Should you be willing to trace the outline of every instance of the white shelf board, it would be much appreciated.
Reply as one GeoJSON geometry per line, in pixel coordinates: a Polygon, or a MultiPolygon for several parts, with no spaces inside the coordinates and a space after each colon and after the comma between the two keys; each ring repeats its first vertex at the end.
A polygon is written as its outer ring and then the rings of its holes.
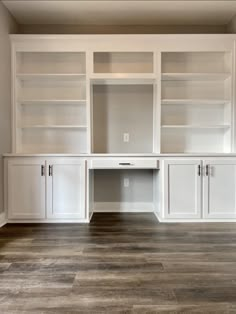
{"type": "Polygon", "coordinates": [[[18,103],[24,105],[52,105],[69,104],[75,104],[73,105],[80,104],[86,104],[86,100],[84,99],[69,99],[71,100],[65,99],[66,100],[60,99],[36,99],[22,100],[24,99],[20,100],[19,99],[18,103]]]}
{"type": "Polygon", "coordinates": [[[223,105],[231,102],[229,101],[231,100],[223,99],[162,99],[161,102],[162,105],[223,105]]]}
{"type": "Polygon", "coordinates": [[[129,74],[123,73],[109,73],[105,74],[101,73],[103,74],[93,74],[91,77],[91,83],[94,84],[121,84],[119,85],[128,84],[152,84],[154,83],[156,78],[154,74],[152,73],[147,73],[149,74],[143,73],[131,73],[133,74],[127,73],[129,74]]]}
{"type": "Polygon", "coordinates": [[[184,80],[190,80],[209,81],[207,80],[214,81],[222,81],[230,77],[232,75],[229,73],[162,73],[162,80],[165,81],[184,80]]]}
{"type": "Polygon", "coordinates": [[[15,76],[19,79],[23,81],[34,80],[48,80],[75,81],[83,79],[87,78],[85,74],[76,73],[78,74],[69,74],[55,73],[45,74],[37,73],[27,74],[23,73],[19,73],[15,76]]]}
{"type": "Polygon", "coordinates": [[[230,128],[230,125],[162,125],[161,127],[164,129],[226,129],[230,128]]]}
{"type": "Polygon", "coordinates": [[[56,129],[85,129],[88,127],[84,125],[23,125],[18,128],[25,129],[47,129],[51,128],[56,129]]]}

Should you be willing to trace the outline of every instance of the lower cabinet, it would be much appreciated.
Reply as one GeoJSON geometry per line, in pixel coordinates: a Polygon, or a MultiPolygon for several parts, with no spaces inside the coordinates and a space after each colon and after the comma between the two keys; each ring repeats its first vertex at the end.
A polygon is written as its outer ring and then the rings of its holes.
{"type": "Polygon", "coordinates": [[[192,219],[196,218],[215,219],[221,219],[236,218],[236,160],[225,159],[205,160],[181,160],[175,159],[177,160],[164,160],[164,219],[192,219]]]}
{"type": "Polygon", "coordinates": [[[70,160],[65,159],[63,160],[57,160],[47,161],[48,172],[47,183],[47,218],[85,218],[85,162],[78,159],[70,160]]]}
{"type": "Polygon", "coordinates": [[[8,161],[8,219],[44,219],[46,216],[46,191],[45,187],[46,181],[45,171],[46,169],[46,165],[44,160],[36,159],[24,158],[26,159],[18,158],[13,158],[8,161]]]}
{"type": "Polygon", "coordinates": [[[203,212],[204,218],[226,218],[236,218],[236,160],[205,160],[204,163],[204,169],[203,192],[203,212]]]}
{"type": "Polygon", "coordinates": [[[164,163],[164,214],[165,218],[179,218],[184,219],[201,218],[201,160],[165,160],[164,163]]]}
{"type": "MultiPolygon", "coordinates": [[[[7,160],[7,195],[8,217],[11,220],[73,220],[78,221],[87,219],[86,208],[86,159],[66,157],[45,158],[37,157],[14,157],[7,160]]],[[[171,219],[229,219],[236,218],[236,159],[224,159],[220,158],[212,160],[208,159],[176,159],[163,160],[163,166],[160,173],[163,180],[163,219],[171,219]]]]}
{"type": "Polygon", "coordinates": [[[58,158],[45,160],[38,158],[13,158],[8,161],[8,218],[21,220],[28,219],[86,219],[85,200],[85,160],[68,158],[58,158]]]}

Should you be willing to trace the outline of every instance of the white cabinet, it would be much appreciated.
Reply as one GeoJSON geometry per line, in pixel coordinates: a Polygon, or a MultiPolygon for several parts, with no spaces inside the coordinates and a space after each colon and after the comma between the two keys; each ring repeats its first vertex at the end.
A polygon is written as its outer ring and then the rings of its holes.
{"type": "Polygon", "coordinates": [[[165,160],[164,163],[164,214],[165,218],[180,218],[184,219],[201,218],[201,160],[165,160]]]}
{"type": "Polygon", "coordinates": [[[203,202],[203,208],[204,218],[236,218],[236,160],[208,160],[204,162],[204,169],[205,171],[203,189],[204,193],[203,202]]]}
{"type": "Polygon", "coordinates": [[[45,218],[46,209],[45,198],[45,161],[38,159],[22,159],[14,158],[8,161],[8,219],[41,219],[45,218]]]}
{"type": "Polygon", "coordinates": [[[60,219],[86,219],[85,200],[85,160],[78,158],[56,158],[47,160],[40,158],[13,158],[8,160],[8,218],[13,220],[60,219]]]}
{"type": "Polygon", "coordinates": [[[84,211],[85,203],[85,161],[78,159],[68,159],[55,159],[51,161],[47,161],[48,170],[47,185],[47,214],[48,218],[81,218],[85,219],[85,209],[84,211]]]}

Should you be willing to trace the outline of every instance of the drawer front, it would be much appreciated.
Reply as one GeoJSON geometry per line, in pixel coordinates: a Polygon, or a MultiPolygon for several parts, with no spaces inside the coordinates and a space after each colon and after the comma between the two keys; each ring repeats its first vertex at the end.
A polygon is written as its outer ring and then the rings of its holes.
{"type": "Polygon", "coordinates": [[[90,161],[90,168],[93,169],[159,169],[159,161],[155,159],[95,159],[90,161]]]}

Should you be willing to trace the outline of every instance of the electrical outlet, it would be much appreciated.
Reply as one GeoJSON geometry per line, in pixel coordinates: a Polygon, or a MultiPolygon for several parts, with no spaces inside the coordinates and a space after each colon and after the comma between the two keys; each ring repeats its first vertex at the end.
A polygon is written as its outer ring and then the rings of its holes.
{"type": "Polygon", "coordinates": [[[129,133],[124,133],[123,136],[123,141],[125,142],[129,142],[129,133]]]}
{"type": "Polygon", "coordinates": [[[124,178],[124,187],[127,188],[129,187],[129,178],[124,178]]]}

